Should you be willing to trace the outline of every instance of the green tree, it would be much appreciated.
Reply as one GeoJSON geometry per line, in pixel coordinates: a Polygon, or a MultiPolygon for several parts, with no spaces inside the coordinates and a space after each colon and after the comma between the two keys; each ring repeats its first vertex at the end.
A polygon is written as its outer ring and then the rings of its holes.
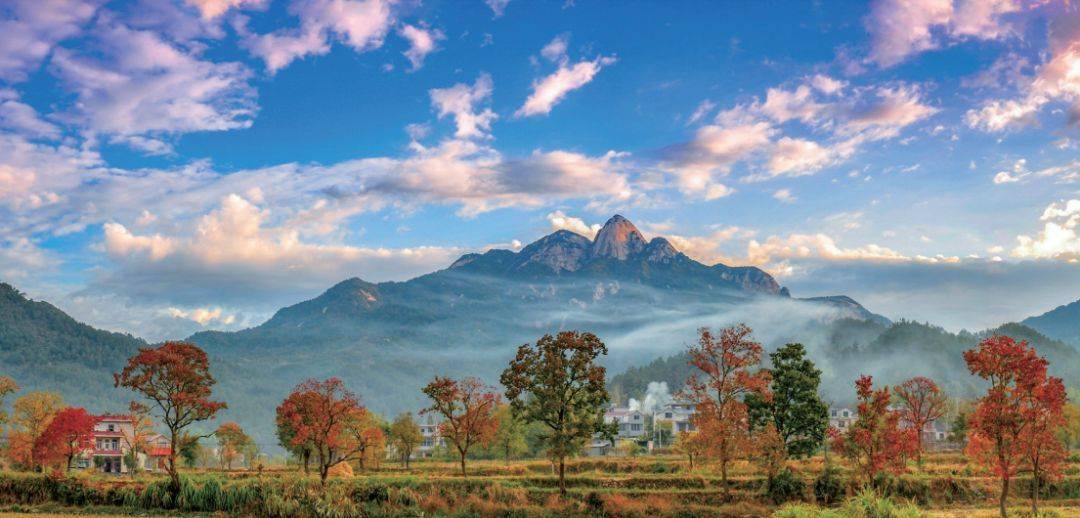
{"type": "Polygon", "coordinates": [[[749,393],[746,400],[750,412],[752,426],[756,428],[763,427],[769,422],[773,423],[784,442],[789,456],[795,458],[805,457],[813,454],[823,444],[828,423],[828,407],[818,393],[822,373],[806,355],[804,345],[797,343],[789,343],[769,355],[773,366],[771,386],[772,397],[771,402],[757,393],[749,393]]]}
{"type": "Polygon", "coordinates": [[[498,424],[494,439],[490,448],[496,450],[501,457],[508,462],[511,458],[522,455],[528,451],[528,445],[526,439],[526,427],[524,422],[515,415],[510,405],[500,404],[496,410],[496,417],[498,424]]]}
{"type": "Polygon", "coordinates": [[[519,347],[517,354],[500,378],[514,412],[526,421],[543,423],[547,428],[541,437],[546,444],[549,457],[557,461],[560,492],[565,493],[565,458],[579,452],[594,434],[613,435],[615,430],[604,422],[603,409],[609,400],[605,385],[605,369],[596,363],[597,357],[608,354],[605,344],[591,332],[564,331],[554,336],[545,335],[533,345],[526,344],[519,347]]]}
{"type": "Polygon", "coordinates": [[[412,414],[406,412],[399,415],[390,426],[389,433],[390,440],[392,445],[399,456],[406,469],[408,469],[411,456],[414,450],[421,442],[423,438],[419,427],[413,418],[412,414]]]}

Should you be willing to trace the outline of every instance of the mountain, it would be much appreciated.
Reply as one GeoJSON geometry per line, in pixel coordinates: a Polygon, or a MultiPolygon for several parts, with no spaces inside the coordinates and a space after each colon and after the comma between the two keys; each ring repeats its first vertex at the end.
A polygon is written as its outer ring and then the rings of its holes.
{"type": "MultiPolygon", "coordinates": [[[[767,273],[757,268],[702,264],[686,256],[661,237],[646,240],[630,221],[615,215],[592,239],[567,231],[554,232],[516,251],[496,250],[463,256],[444,269],[403,282],[371,283],[358,278],[345,279],[316,297],[281,309],[261,325],[235,332],[206,331],[188,337],[208,352],[216,379],[215,396],[230,404],[220,418],[241,422],[265,449],[274,447],[273,410],[295,385],[309,377],[340,377],[374,410],[387,416],[426,405],[419,389],[436,375],[477,376],[494,384],[519,345],[560,330],[577,329],[596,332],[611,349],[603,363],[614,373],[684,349],[702,325],[721,326],[746,321],[763,342],[820,334],[829,322],[850,321],[871,327],[889,322],[846,297],[795,299],[767,273]]],[[[112,388],[111,376],[144,341],[130,336],[104,332],[82,325],[48,304],[30,301],[8,286],[0,319],[0,366],[26,387],[58,390],[72,402],[96,411],[121,409],[134,395],[112,388]]]]}
{"type": "Polygon", "coordinates": [[[62,393],[68,403],[92,408],[104,401],[109,410],[118,410],[121,403],[112,400],[115,393],[111,373],[119,370],[130,356],[140,347],[146,347],[146,342],[131,335],[102,331],[76,321],[62,311],[46,302],[31,300],[8,283],[0,283],[0,374],[12,377],[25,390],[48,390],[62,393]]]}
{"type": "Polygon", "coordinates": [[[1077,301],[1061,306],[1040,315],[1027,318],[1020,323],[1039,331],[1048,336],[1070,344],[1080,349],[1080,300],[1077,301]]]}

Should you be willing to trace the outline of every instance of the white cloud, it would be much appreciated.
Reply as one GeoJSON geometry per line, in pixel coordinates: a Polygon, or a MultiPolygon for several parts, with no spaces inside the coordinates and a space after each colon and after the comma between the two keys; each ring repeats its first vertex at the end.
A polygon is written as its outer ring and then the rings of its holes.
{"type": "Polygon", "coordinates": [[[40,118],[36,110],[32,107],[22,102],[18,93],[11,89],[0,88],[0,128],[8,129],[31,138],[39,138],[54,139],[60,136],[60,129],[55,125],[40,118]]]}
{"type": "Polygon", "coordinates": [[[789,189],[779,189],[773,193],[773,198],[777,199],[783,203],[793,203],[797,198],[793,195],[789,189]]]}
{"type": "MultiPolygon", "coordinates": [[[[586,85],[606,66],[610,66],[616,62],[616,58],[602,56],[592,60],[584,60],[571,65],[564,55],[560,58],[558,69],[553,73],[541,79],[533,81],[532,92],[525,102],[515,113],[515,117],[525,117],[549,114],[553,107],[563,100],[567,94],[586,85]]],[[[558,48],[551,50],[554,41],[544,48],[545,57],[557,51],[565,54],[565,42],[558,48]]]]}
{"type": "Polygon", "coordinates": [[[410,44],[410,48],[403,53],[409,61],[413,71],[417,70],[422,67],[425,57],[436,50],[438,41],[445,39],[445,35],[439,29],[428,29],[406,24],[401,28],[400,32],[401,36],[408,40],[410,44]]]}
{"type": "Polygon", "coordinates": [[[249,72],[242,64],[206,61],[164,40],[154,32],[131,29],[104,16],[95,31],[95,39],[101,46],[92,54],[80,54],[64,48],[54,50],[52,63],[65,84],[76,93],[78,100],[70,117],[91,132],[114,136],[122,141],[137,136],[167,135],[197,131],[218,131],[249,127],[256,110],[253,88],[248,84],[249,72]]]}
{"type": "Polygon", "coordinates": [[[193,321],[204,327],[211,324],[216,323],[227,326],[233,324],[236,320],[235,315],[226,315],[220,307],[210,308],[197,308],[186,310],[174,307],[169,307],[166,312],[173,318],[184,319],[193,321]]]}
{"type": "Polygon", "coordinates": [[[796,119],[806,124],[815,124],[826,107],[825,105],[815,102],[812,97],[811,87],[801,84],[794,92],[772,87],[767,91],[765,103],[760,106],[760,111],[777,122],[783,123],[789,120],[796,119]]]}
{"type": "Polygon", "coordinates": [[[30,240],[24,237],[16,237],[14,238],[0,239],[0,281],[7,281],[29,279],[41,276],[48,270],[60,263],[57,259],[30,240]]]}
{"type": "Polygon", "coordinates": [[[716,108],[716,104],[710,100],[706,99],[701,102],[695,109],[687,121],[687,125],[692,125],[702,120],[711,112],[716,108]]]}
{"type": "Polygon", "coordinates": [[[819,74],[810,79],[810,85],[827,95],[833,95],[841,92],[847,86],[847,82],[835,79],[825,75],[819,74]]]}
{"type": "Polygon", "coordinates": [[[360,274],[369,280],[401,279],[449,264],[463,250],[443,247],[375,248],[309,242],[302,239],[298,230],[289,226],[271,224],[271,211],[258,207],[239,195],[229,195],[223,199],[219,208],[201,217],[190,233],[168,236],[135,234],[118,223],[107,225],[104,246],[117,267],[95,281],[97,285],[136,299],[160,300],[183,305],[219,304],[248,299],[278,292],[298,292],[321,289],[348,276],[360,274]]]}
{"type": "Polygon", "coordinates": [[[1035,236],[1021,235],[1017,237],[1018,245],[1011,252],[1014,257],[1029,259],[1052,259],[1063,260],[1074,263],[1080,262],[1080,238],[1077,228],[1080,223],[1080,199],[1071,199],[1060,203],[1051,203],[1045,210],[1040,219],[1043,223],[1043,229],[1035,236]]]}
{"type": "Polygon", "coordinates": [[[1004,184],[1025,182],[1033,178],[1048,178],[1063,184],[1080,182],[1080,160],[1075,160],[1059,166],[1052,166],[1033,171],[1029,169],[1025,159],[1018,159],[1010,170],[1004,170],[996,173],[992,182],[999,185],[1004,184]]]}
{"type": "Polygon", "coordinates": [[[458,138],[481,138],[490,137],[491,123],[499,117],[489,107],[478,111],[478,106],[489,99],[493,90],[493,85],[490,75],[482,73],[477,78],[473,85],[459,83],[447,88],[429,90],[431,101],[440,119],[447,116],[453,116],[457,129],[454,135],[458,138]]]}
{"type": "Polygon", "coordinates": [[[1046,106],[1055,102],[1071,103],[1074,108],[1080,101],[1080,22],[1080,15],[1070,13],[1055,21],[1064,25],[1059,32],[1052,32],[1050,60],[1039,66],[1033,77],[1017,79],[1022,83],[1023,96],[1013,99],[997,99],[986,101],[981,107],[968,110],[965,117],[967,124],[972,128],[988,132],[998,132],[1037,124],[1037,114],[1046,106]]]}
{"type": "Polygon", "coordinates": [[[196,8],[204,20],[212,20],[224,14],[231,9],[235,8],[252,7],[258,7],[263,5],[264,0],[185,0],[187,4],[196,8]]]}
{"type": "Polygon", "coordinates": [[[83,25],[91,19],[103,0],[5,0],[0,21],[0,79],[11,81],[23,81],[31,71],[37,68],[57,43],[79,33],[83,25]]]}
{"type": "Polygon", "coordinates": [[[598,223],[590,225],[585,223],[583,219],[569,216],[561,211],[555,211],[546,216],[552,230],[567,230],[585,236],[592,240],[603,226],[598,223]]]}
{"type": "Polygon", "coordinates": [[[554,63],[562,63],[566,61],[569,38],[568,34],[563,34],[557,36],[542,48],[540,53],[542,57],[554,63]]]}
{"type": "MultiPolygon", "coordinates": [[[[1020,1],[1014,0],[876,0],[871,8],[871,12],[864,22],[871,35],[871,47],[869,59],[882,67],[890,67],[898,64],[916,54],[968,39],[995,40],[1017,35],[1015,30],[1004,16],[1021,10],[1020,1]]],[[[1032,3],[1032,7],[1038,7],[1038,3],[1032,3]]]]}
{"type": "Polygon", "coordinates": [[[833,163],[836,157],[832,151],[812,141],[787,137],[783,137],[777,141],[776,146],[771,150],[767,166],[768,170],[773,176],[785,174],[792,176],[799,176],[812,174],[818,170],[833,163]]]}
{"type": "Polygon", "coordinates": [[[504,13],[506,6],[509,4],[510,0],[484,0],[485,4],[491,9],[495,18],[501,17],[504,13]]]}
{"type": "Polygon", "coordinates": [[[807,259],[811,258],[838,261],[868,260],[873,261],[900,261],[910,259],[898,252],[889,248],[874,244],[851,248],[842,247],[830,236],[819,233],[817,234],[791,234],[784,238],[777,236],[771,236],[762,243],[752,239],[747,246],[747,261],[753,264],[765,265],[776,259],[807,259]]]}
{"type": "Polygon", "coordinates": [[[385,37],[394,22],[391,0],[292,0],[289,6],[289,12],[300,19],[300,26],[296,28],[281,29],[267,34],[254,34],[249,32],[243,23],[238,24],[238,31],[244,39],[243,44],[256,56],[264,60],[269,71],[273,73],[285,67],[294,60],[311,55],[321,55],[330,51],[330,39],[335,39],[347,45],[357,52],[364,52],[381,47],[385,37]]]}

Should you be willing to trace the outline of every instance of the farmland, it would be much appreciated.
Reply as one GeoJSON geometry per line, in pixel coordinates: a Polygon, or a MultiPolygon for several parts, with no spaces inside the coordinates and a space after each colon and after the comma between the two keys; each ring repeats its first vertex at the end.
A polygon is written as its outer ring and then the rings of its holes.
{"type": "MultiPolygon", "coordinates": [[[[167,490],[167,477],[143,474],[131,478],[82,473],[71,477],[13,472],[0,473],[0,512],[87,513],[122,515],[203,514],[286,516],[853,516],[868,506],[891,507],[891,513],[875,516],[995,516],[998,479],[977,469],[958,453],[927,454],[922,469],[912,466],[907,474],[881,477],[861,495],[844,464],[833,456],[829,461],[836,474],[838,501],[824,506],[825,492],[817,482],[826,465],[823,455],[787,462],[797,481],[793,490],[769,495],[762,472],[748,461],[737,461],[729,471],[730,489],[725,493],[714,465],[706,463],[691,470],[685,459],[671,454],[631,457],[578,458],[567,464],[567,494],[561,496],[550,463],[543,460],[473,461],[468,476],[462,478],[454,461],[416,461],[407,469],[390,463],[331,477],[323,488],[315,474],[304,475],[299,468],[283,466],[256,471],[184,470],[181,495],[173,502],[167,490]]],[[[1080,511],[1080,456],[1073,453],[1061,479],[1042,485],[1040,512],[1050,516],[1076,516],[1080,511]]],[[[1017,478],[1009,502],[1010,514],[1029,514],[1031,478],[1017,478]]]]}

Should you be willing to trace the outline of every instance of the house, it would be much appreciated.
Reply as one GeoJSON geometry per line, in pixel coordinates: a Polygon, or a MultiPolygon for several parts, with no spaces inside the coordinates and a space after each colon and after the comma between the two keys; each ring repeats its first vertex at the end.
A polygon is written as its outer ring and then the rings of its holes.
{"type": "Polygon", "coordinates": [[[846,431],[856,421],[858,416],[856,412],[848,408],[844,407],[835,408],[830,406],[828,419],[830,428],[834,428],[840,431],[846,431]]]}
{"type": "Polygon", "coordinates": [[[694,431],[695,428],[692,422],[692,416],[696,413],[696,408],[693,403],[683,402],[673,402],[664,406],[654,414],[654,428],[670,429],[673,435],[683,432],[694,431]]]}
{"type": "Polygon", "coordinates": [[[421,442],[412,455],[418,458],[426,458],[430,457],[439,449],[445,447],[445,439],[440,436],[439,429],[441,422],[434,413],[423,413],[418,415],[418,423],[422,438],[421,442]]]}
{"type": "Polygon", "coordinates": [[[645,423],[644,414],[637,410],[632,410],[628,408],[609,408],[604,415],[604,419],[606,423],[616,423],[618,426],[618,432],[617,437],[621,439],[636,439],[645,436],[645,423]]]}
{"type": "MultiPolygon", "coordinates": [[[[93,433],[93,447],[82,455],[77,465],[82,468],[93,467],[104,473],[127,473],[130,467],[125,463],[124,458],[130,451],[130,441],[134,433],[134,421],[130,416],[124,415],[107,414],[98,416],[93,433]]],[[[149,437],[147,452],[136,454],[136,460],[140,469],[148,471],[164,471],[170,451],[169,439],[159,434],[149,437]]]]}

